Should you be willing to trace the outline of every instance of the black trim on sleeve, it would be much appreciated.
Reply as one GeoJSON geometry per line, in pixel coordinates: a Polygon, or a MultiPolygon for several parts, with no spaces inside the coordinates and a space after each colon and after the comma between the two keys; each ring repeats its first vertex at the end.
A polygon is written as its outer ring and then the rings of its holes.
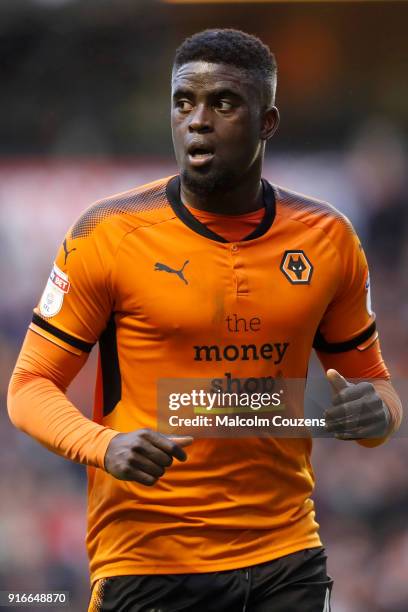
{"type": "Polygon", "coordinates": [[[375,320],[369,327],[356,337],[348,341],[332,343],[327,342],[319,330],[316,333],[313,343],[313,348],[318,351],[329,353],[337,353],[349,351],[357,347],[371,337],[376,330],[375,320]]]}
{"type": "MultiPolygon", "coordinates": [[[[212,240],[224,243],[229,243],[226,239],[211,230],[197,219],[182,202],[180,194],[180,176],[175,176],[169,180],[166,186],[166,196],[173,210],[177,216],[184,224],[197,233],[212,240]]],[[[275,192],[271,184],[262,178],[263,198],[265,209],[264,215],[258,226],[248,235],[239,241],[248,241],[259,237],[265,234],[272,225],[275,218],[276,210],[275,192]]]]}
{"type": "Polygon", "coordinates": [[[32,322],[39,327],[53,335],[57,338],[78,349],[84,352],[90,353],[95,343],[88,343],[73,336],[59,329],[48,322],[35,313],[34,313],[32,318],[32,322]]]}

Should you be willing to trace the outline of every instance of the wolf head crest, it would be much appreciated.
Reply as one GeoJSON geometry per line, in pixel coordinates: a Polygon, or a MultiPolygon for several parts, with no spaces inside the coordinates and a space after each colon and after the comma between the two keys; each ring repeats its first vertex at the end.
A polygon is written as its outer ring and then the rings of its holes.
{"type": "Polygon", "coordinates": [[[309,284],[313,273],[313,267],[310,261],[306,255],[302,250],[297,251],[293,250],[289,250],[284,252],[280,268],[288,280],[293,284],[309,284]]]}

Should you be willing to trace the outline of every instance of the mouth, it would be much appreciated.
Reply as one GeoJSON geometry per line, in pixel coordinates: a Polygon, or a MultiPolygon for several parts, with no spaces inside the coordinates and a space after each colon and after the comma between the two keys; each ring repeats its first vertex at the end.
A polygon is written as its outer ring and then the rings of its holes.
{"type": "Polygon", "coordinates": [[[213,159],[215,155],[214,151],[211,147],[202,145],[198,145],[194,144],[188,148],[188,159],[191,166],[197,167],[201,167],[209,164],[213,159]]]}

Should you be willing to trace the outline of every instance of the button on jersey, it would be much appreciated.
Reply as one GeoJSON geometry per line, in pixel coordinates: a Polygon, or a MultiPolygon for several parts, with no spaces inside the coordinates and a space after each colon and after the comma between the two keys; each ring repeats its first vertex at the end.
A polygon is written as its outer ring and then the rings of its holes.
{"type": "MultiPolygon", "coordinates": [[[[320,350],[352,349],[375,332],[374,315],[368,307],[368,271],[364,253],[349,222],[331,206],[263,182],[265,209],[264,219],[245,239],[230,243],[201,223],[180,201],[179,178],[174,176],[99,202],[87,210],[66,235],[46,289],[34,314],[32,329],[71,352],[89,351],[97,341],[100,347],[100,387],[96,396],[94,419],[120,432],[144,428],[157,429],[157,388],[160,378],[218,378],[305,377],[313,343],[320,350]]],[[[88,549],[93,580],[113,575],[220,571],[262,562],[308,547],[320,545],[311,497],[314,481],[310,460],[311,442],[307,439],[242,438],[238,439],[198,439],[190,446],[186,463],[173,465],[151,489],[133,482],[120,481],[99,469],[89,467],[88,549]]]]}

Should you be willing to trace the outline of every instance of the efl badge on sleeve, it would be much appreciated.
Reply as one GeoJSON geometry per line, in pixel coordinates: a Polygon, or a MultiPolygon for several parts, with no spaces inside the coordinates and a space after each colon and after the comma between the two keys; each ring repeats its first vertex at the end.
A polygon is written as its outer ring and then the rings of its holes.
{"type": "Polygon", "coordinates": [[[280,269],[292,284],[309,284],[313,273],[313,267],[303,250],[286,250],[281,261],[280,269]]]}
{"type": "Polygon", "coordinates": [[[61,310],[65,294],[69,293],[70,283],[67,275],[63,272],[54,264],[53,268],[44,291],[41,298],[39,308],[41,315],[45,317],[51,317],[56,315],[61,310]]]}

